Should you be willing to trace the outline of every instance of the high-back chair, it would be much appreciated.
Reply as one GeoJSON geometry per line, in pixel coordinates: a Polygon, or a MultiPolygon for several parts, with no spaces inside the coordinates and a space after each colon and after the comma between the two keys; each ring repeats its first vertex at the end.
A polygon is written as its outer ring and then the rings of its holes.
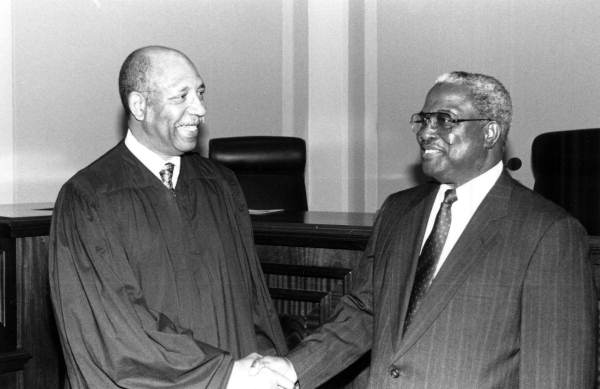
{"type": "Polygon", "coordinates": [[[214,138],[209,140],[209,158],[225,165],[235,173],[240,183],[250,209],[281,209],[295,211],[307,211],[307,201],[305,183],[306,147],[304,139],[294,137],[274,136],[243,136],[239,137],[214,138]]]}
{"type": "Polygon", "coordinates": [[[534,190],[563,207],[580,221],[591,235],[600,235],[600,129],[593,128],[543,133],[535,138],[532,145],[532,168],[535,181],[534,190]]]}

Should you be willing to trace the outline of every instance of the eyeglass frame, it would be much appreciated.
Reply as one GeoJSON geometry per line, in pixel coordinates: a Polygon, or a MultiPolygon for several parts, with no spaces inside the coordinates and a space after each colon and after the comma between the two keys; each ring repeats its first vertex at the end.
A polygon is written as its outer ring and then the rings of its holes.
{"type": "Polygon", "coordinates": [[[451,113],[443,112],[424,112],[420,111],[422,112],[415,113],[411,115],[409,122],[411,125],[412,132],[415,134],[424,129],[428,124],[432,129],[449,133],[461,123],[463,122],[480,121],[494,121],[493,119],[487,118],[473,118],[461,119],[452,117],[451,113]],[[439,114],[448,116],[453,127],[449,128],[443,127],[443,125],[440,125],[437,116],[439,114]],[[422,117],[424,121],[416,130],[415,126],[420,123],[412,120],[417,115],[422,117]],[[436,126],[432,126],[431,115],[436,115],[436,126]]]}

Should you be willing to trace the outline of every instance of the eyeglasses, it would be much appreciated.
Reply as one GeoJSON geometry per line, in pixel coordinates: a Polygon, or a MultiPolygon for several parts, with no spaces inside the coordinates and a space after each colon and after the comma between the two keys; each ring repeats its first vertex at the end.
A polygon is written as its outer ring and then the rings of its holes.
{"type": "Polygon", "coordinates": [[[492,121],[492,119],[486,118],[478,118],[462,119],[454,118],[451,114],[443,112],[421,112],[411,115],[410,121],[413,133],[416,133],[428,126],[441,132],[448,133],[452,131],[459,123],[473,121],[492,121]]]}

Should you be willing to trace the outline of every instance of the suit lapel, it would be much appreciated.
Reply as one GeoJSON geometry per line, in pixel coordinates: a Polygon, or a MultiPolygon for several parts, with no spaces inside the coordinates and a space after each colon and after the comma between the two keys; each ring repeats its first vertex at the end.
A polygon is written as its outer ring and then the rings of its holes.
{"type": "MultiPolygon", "coordinates": [[[[391,259],[387,261],[387,268],[383,270],[387,276],[387,283],[386,293],[392,294],[387,298],[390,303],[391,309],[388,317],[390,328],[402,328],[410,294],[406,292],[399,286],[412,284],[417,265],[421,242],[427,225],[427,216],[431,210],[437,191],[438,185],[432,185],[428,191],[414,199],[407,207],[408,211],[400,217],[395,217],[396,221],[391,238],[385,240],[390,246],[385,247],[381,257],[391,259]],[[399,265],[397,261],[408,262],[408,266],[399,265]],[[397,315],[391,313],[397,310],[397,315]]],[[[401,333],[394,331],[392,336],[394,350],[401,340],[401,333]]]]}
{"type": "MultiPolygon", "coordinates": [[[[432,324],[473,270],[479,258],[483,257],[489,248],[498,237],[497,221],[507,214],[513,184],[510,177],[504,172],[479,206],[432,283],[399,346],[397,357],[403,355],[424,333],[432,324]]],[[[408,289],[407,298],[412,290],[408,289]]],[[[396,327],[401,331],[402,326],[396,327]]]]}

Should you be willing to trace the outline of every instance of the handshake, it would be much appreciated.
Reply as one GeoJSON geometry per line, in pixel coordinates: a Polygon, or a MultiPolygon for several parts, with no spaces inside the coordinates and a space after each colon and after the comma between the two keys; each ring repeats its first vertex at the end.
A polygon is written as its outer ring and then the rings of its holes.
{"type": "Polygon", "coordinates": [[[267,356],[264,357],[256,353],[252,353],[242,359],[235,361],[226,389],[299,389],[299,385],[297,379],[297,375],[290,361],[286,358],[267,356]]]}

